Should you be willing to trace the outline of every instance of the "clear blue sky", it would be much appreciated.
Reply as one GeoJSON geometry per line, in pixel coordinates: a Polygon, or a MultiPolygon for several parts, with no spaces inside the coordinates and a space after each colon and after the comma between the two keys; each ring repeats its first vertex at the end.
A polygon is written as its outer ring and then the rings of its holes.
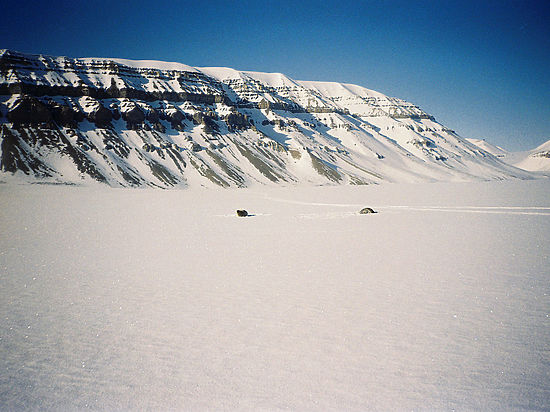
{"type": "Polygon", "coordinates": [[[531,149],[550,138],[550,1],[448,1],[444,0],[422,1],[323,1],[114,1],[75,0],[71,1],[21,1],[5,1],[1,7],[0,47],[26,52],[77,57],[113,57],[175,61],[195,66],[225,66],[243,70],[282,72],[295,79],[333,81],[353,83],[413,102],[464,137],[484,138],[509,150],[531,149]]]}

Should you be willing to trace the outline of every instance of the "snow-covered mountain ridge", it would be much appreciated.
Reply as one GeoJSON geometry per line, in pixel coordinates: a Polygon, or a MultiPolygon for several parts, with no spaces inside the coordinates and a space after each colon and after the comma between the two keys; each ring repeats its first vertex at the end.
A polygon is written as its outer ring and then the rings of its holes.
{"type": "Polygon", "coordinates": [[[516,152],[509,152],[502,148],[491,144],[483,140],[477,139],[466,139],[471,143],[499,158],[504,162],[527,171],[541,173],[547,175],[550,170],[550,140],[531,150],[516,152]]]}
{"type": "Polygon", "coordinates": [[[349,111],[351,106],[356,109],[353,113],[364,115],[388,115],[396,117],[409,117],[414,116],[430,118],[430,116],[417,107],[400,99],[388,97],[380,93],[355,85],[325,82],[305,82],[295,81],[280,73],[265,73],[242,71],[226,68],[195,68],[183,64],[154,61],[134,61],[122,59],[100,59],[96,58],[70,59],[66,57],[36,56],[25,55],[2,49],[0,55],[2,74],[2,94],[25,93],[36,94],[40,92],[51,95],[62,94],[87,95],[98,98],[107,97],[121,98],[128,97],[142,98],[147,101],[156,100],[190,101],[196,103],[223,103],[246,107],[269,105],[274,109],[279,108],[296,112],[318,112],[349,111]]]}
{"type": "Polygon", "coordinates": [[[255,184],[365,184],[386,182],[451,180],[459,181],[531,177],[528,173],[506,165],[487,152],[461,138],[415,105],[356,85],[328,82],[296,81],[282,74],[241,71],[227,68],[197,68],[178,63],[95,58],[78,59],[24,54],[8,50],[0,50],[1,171],[5,174],[24,174],[37,178],[61,182],[77,182],[92,179],[114,186],[152,186],[167,187],[206,186],[243,187],[255,184]]]}

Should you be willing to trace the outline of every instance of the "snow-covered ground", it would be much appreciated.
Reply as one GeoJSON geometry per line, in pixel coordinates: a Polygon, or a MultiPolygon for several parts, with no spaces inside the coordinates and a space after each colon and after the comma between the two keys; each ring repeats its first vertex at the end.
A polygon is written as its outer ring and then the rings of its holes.
{"type": "Polygon", "coordinates": [[[550,180],[482,183],[361,186],[164,191],[34,185],[0,184],[0,409],[99,410],[235,410],[550,410],[550,180]],[[254,216],[238,219],[234,210],[245,207],[254,216]],[[368,205],[380,213],[360,216],[358,210],[368,205]]]}

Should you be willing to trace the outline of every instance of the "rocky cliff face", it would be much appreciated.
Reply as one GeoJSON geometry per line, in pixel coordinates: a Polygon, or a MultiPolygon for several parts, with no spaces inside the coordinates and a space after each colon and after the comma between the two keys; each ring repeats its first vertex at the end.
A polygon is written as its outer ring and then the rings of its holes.
{"type": "Polygon", "coordinates": [[[196,68],[176,63],[87,58],[81,59],[22,54],[3,49],[0,53],[0,108],[1,146],[0,169],[4,175],[16,174],[47,181],[70,183],[92,180],[116,186],[184,187],[190,185],[242,187],[254,184],[366,184],[379,182],[490,179],[528,176],[465,141],[413,104],[354,85],[324,82],[295,81],[281,74],[241,72],[225,68],[196,68]]]}

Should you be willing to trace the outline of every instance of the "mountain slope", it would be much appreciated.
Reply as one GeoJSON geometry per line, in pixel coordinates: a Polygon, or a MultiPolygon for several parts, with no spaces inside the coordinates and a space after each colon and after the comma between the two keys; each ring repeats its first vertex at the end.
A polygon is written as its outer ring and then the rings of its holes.
{"type": "Polygon", "coordinates": [[[187,187],[192,186],[244,187],[259,184],[367,184],[384,182],[459,181],[531,177],[528,173],[512,167],[463,139],[413,104],[356,85],[326,82],[295,81],[282,74],[239,71],[227,68],[196,68],[177,63],[91,58],[79,59],[23,54],[3,49],[0,53],[1,171],[5,174],[25,175],[47,181],[64,182],[100,181],[115,186],[187,187]]]}
{"type": "Polygon", "coordinates": [[[550,172],[550,139],[536,148],[525,152],[510,153],[508,157],[503,160],[517,167],[528,171],[537,172],[550,172]]]}
{"type": "Polygon", "coordinates": [[[509,152],[497,146],[495,146],[483,140],[475,139],[466,139],[470,142],[484,150],[499,158],[504,162],[518,168],[532,172],[550,172],[550,140],[531,150],[519,152],[509,152]]]}
{"type": "Polygon", "coordinates": [[[471,143],[494,156],[502,159],[505,158],[509,155],[509,152],[502,148],[498,146],[494,145],[490,143],[485,140],[481,139],[466,138],[467,141],[471,143]]]}

